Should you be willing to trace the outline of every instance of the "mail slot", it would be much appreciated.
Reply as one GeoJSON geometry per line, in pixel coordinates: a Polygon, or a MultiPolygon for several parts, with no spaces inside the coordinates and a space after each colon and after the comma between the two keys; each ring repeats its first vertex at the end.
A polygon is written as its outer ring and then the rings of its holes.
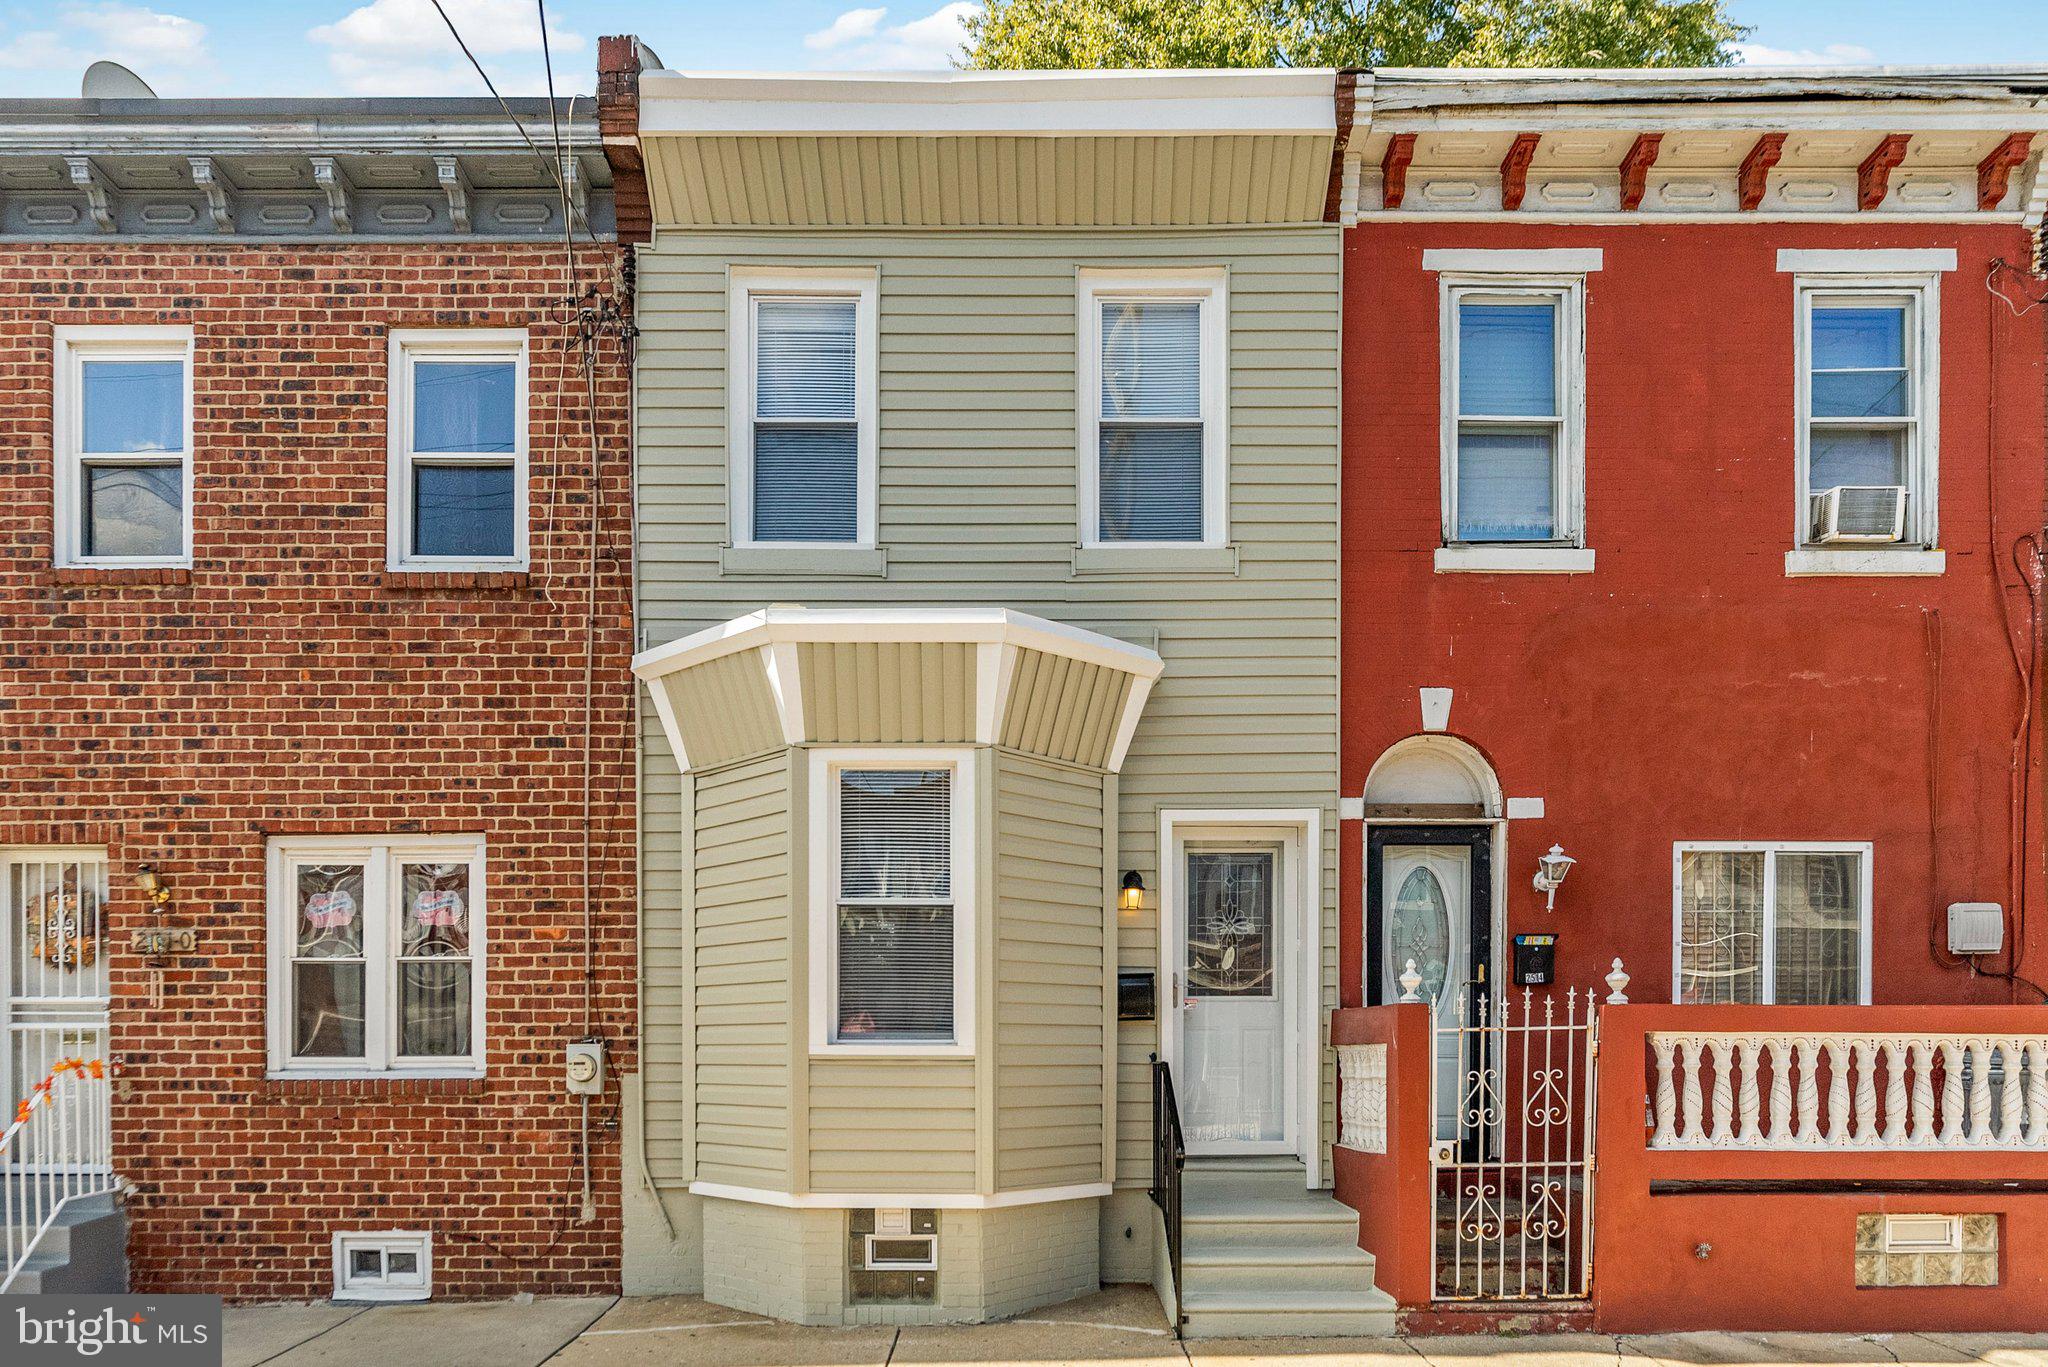
{"type": "Polygon", "coordinates": [[[1514,937],[1514,981],[1516,985],[1527,986],[1549,985],[1555,978],[1554,963],[1556,936],[1552,934],[1519,934],[1514,937]]]}

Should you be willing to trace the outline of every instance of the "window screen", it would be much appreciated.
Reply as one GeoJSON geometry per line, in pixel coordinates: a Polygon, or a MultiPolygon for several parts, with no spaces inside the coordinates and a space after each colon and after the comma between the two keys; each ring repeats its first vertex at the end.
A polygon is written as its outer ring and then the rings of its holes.
{"type": "Polygon", "coordinates": [[[1810,365],[1809,494],[1841,486],[1895,486],[1907,484],[1908,448],[1917,419],[1913,412],[1910,355],[1911,308],[1907,300],[1860,299],[1852,296],[1814,298],[1810,316],[1810,365]]]}
{"type": "Polygon", "coordinates": [[[1462,542],[1550,541],[1563,538],[1557,503],[1557,473],[1563,427],[1557,381],[1558,301],[1549,295],[1521,299],[1459,301],[1457,310],[1455,539],[1462,542]]]}
{"type": "Polygon", "coordinates": [[[752,536],[762,542],[854,542],[858,535],[858,450],[856,302],[853,298],[779,299],[754,300],[754,374],[752,536]]]}
{"type": "Polygon", "coordinates": [[[952,772],[944,769],[845,770],[838,772],[838,892],[836,950],[836,1042],[951,1042],[954,1038],[954,917],[952,867],[952,772]]]}
{"type": "Polygon", "coordinates": [[[1204,440],[1201,343],[1203,303],[1194,300],[1102,301],[1099,318],[1101,341],[1098,440],[1098,539],[1107,542],[1200,542],[1204,535],[1204,440]]]}

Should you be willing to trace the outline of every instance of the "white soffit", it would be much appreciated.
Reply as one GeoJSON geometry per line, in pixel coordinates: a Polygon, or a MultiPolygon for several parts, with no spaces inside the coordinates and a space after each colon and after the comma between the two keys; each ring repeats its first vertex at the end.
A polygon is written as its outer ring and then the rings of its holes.
{"type": "Polygon", "coordinates": [[[731,74],[658,71],[641,75],[640,132],[643,136],[1101,136],[1336,135],[1333,69],[1284,70],[731,74]]]}

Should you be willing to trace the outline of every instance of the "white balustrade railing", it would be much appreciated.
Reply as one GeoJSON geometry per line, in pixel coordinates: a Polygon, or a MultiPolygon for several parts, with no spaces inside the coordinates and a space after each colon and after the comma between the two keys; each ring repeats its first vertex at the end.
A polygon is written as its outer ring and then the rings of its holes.
{"type": "Polygon", "coordinates": [[[4,1230],[5,1263],[0,1263],[0,1293],[7,1292],[49,1228],[69,1203],[116,1190],[111,1158],[110,1079],[101,1059],[62,1059],[18,1106],[12,1123],[0,1137],[0,1230],[4,1230]]]}
{"type": "Polygon", "coordinates": [[[1652,1149],[1890,1150],[2048,1149],[2048,1035],[1927,1034],[1899,1032],[1652,1032],[1647,1039],[1654,1074],[1652,1149]]]}

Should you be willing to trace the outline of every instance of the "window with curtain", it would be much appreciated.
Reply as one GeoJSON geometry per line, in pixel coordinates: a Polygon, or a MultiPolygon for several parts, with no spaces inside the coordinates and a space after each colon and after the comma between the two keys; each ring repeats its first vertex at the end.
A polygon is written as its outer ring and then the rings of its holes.
{"type": "Polygon", "coordinates": [[[1203,298],[1097,299],[1100,351],[1100,391],[1097,397],[1097,537],[1102,543],[1201,542],[1205,535],[1205,411],[1203,387],[1203,298]]]}
{"type": "Polygon", "coordinates": [[[1676,999],[1687,1004],[1859,1004],[1867,998],[1862,966],[1869,917],[1863,894],[1866,851],[1771,846],[1680,849],[1679,860],[1679,967],[1676,999]]]}
{"type": "Polygon", "coordinates": [[[188,554],[190,461],[189,364],[188,339],[119,341],[116,332],[73,343],[61,338],[60,400],[70,411],[58,430],[63,439],[58,546],[60,564],[157,564],[183,561],[188,554]]]}
{"type": "Polygon", "coordinates": [[[448,334],[401,336],[402,438],[394,479],[399,488],[394,503],[395,567],[425,569],[519,565],[526,554],[524,341],[448,334]]]}
{"type": "MultiPolygon", "coordinates": [[[[1844,486],[1913,486],[1920,424],[1916,347],[1916,298],[1907,294],[1812,292],[1807,313],[1807,496],[1844,486]]],[[[1914,520],[1909,496],[1908,525],[1914,520]]]]}
{"type": "Polygon", "coordinates": [[[846,768],[837,771],[835,792],[837,856],[834,1043],[952,1043],[955,1039],[955,911],[953,873],[953,771],[949,769],[846,768]]]}
{"type": "Polygon", "coordinates": [[[283,1046],[277,1067],[369,1072],[481,1064],[476,995],[481,941],[481,844],[394,838],[390,843],[313,840],[282,843],[273,854],[281,885],[273,888],[273,914],[283,922],[273,940],[286,960],[273,976],[273,1011],[280,1015],[283,1046]]]}
{"type": "Polygon", "coordinates": [[[1566,395],[1561,393],[1565,295],[1556,291],[1501,292],[1458,291],[1452,298],[1456,366],[1452,377],[1454,438],[1450,540],[1463,543],[1557,542],[1571,539],[1568,509],[1563,506],[1567,451],[1566,395]]]}
{"type": "Polygon", "coordinates": [[[762,543],[854,543],[859,537],[860,435],[858,405],[858,299],[850,296],[807,298],[759,297],[752,299],[753,407],[751,418],[751,538],[762,543]]]}

